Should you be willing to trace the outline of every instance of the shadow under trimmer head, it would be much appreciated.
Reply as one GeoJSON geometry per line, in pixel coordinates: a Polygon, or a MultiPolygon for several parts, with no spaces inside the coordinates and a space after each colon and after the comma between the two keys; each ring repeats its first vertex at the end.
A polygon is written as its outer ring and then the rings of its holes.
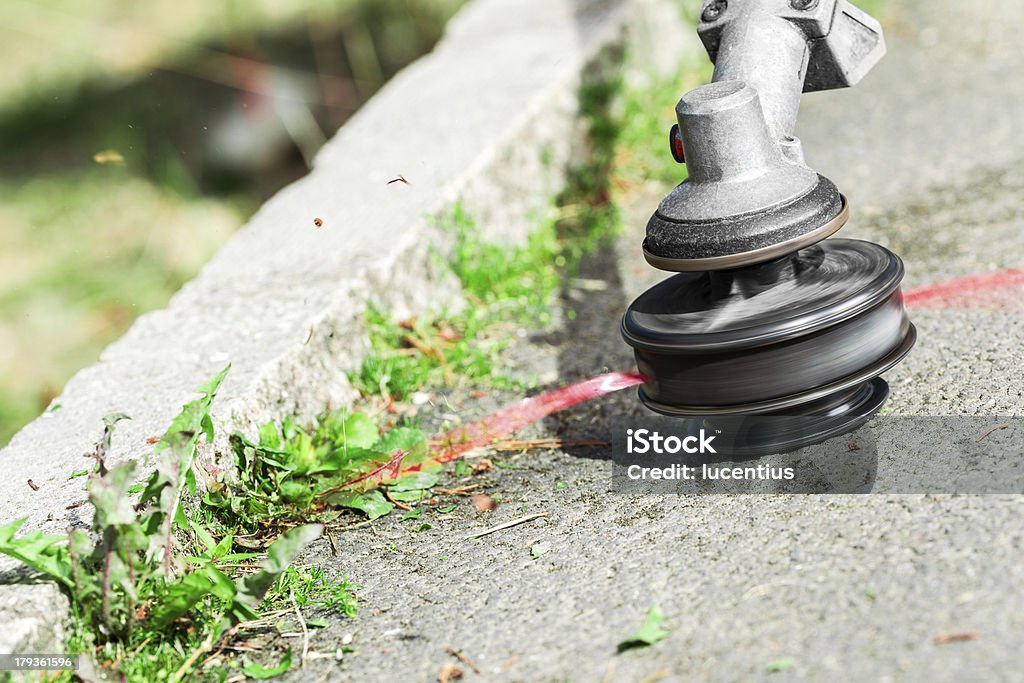
{"type": "Polygon", "coordinates": [[[844,0],[711,0],[704,3],[699,33],[715,66],[713,82],[684,94],[676,109],[678,123],[669,134],[673,156],[687,164],[688,177],[663,200],[649,222],[643,248],[645,259],[656,268],[680,273],[647,290],[629,306],[621,330],[647,380],[638,392],[643,403],[656,412],[673,416],[748,415],[821,416],[822,429],[780,440],[797,447],[854,429],[880,409],[889,391],[879,375],[901,361],[913,345],[917,335],[905,312],[900,287],[904,269],[898,256],[870,242],[838,239],[823,241],[846,224],[851,207],[833,183],[806,165],[800,141],[793,136],[801,93],[848,86],[858,81],[885,53],[880,24],[844,0]]]}

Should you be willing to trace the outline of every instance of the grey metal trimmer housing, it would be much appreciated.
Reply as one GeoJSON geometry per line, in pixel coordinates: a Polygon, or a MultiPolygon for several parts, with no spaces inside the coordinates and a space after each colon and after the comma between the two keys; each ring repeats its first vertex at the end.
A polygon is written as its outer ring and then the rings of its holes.
{"type": "Polygon", "coordinates": [[[801,93],[849,86],[857,82],[885,53],[880,24],[845,0],[707,0],[704,5],[698,32],[715,66],[713,82],[684,94],[676,109],[678,123],[670,133],[672,155],[687,165],[688,177],[663,200],[648,225],[643,254],[654,267],[679,273],[646,291],[628,307],[620,330],[646,380],[637,394],[648,408],[663,414],[706,422],[725,416],[793,416],[812,418],[813,429],[793,428],[784,423],[765,438],[764,449],[799,447],[855,429],[879,410],[888,395],[888,385],[879,376],[900,362],[912,348],[917,334],[906,313],[900,287],[905,267],[897,255],[871,242],[827,238],[845,225],[851,209],[834,184],[807,166],[800,142],[793,136],[801,93]]]}
{"type": "Polygon", "coordinates": [[[684,94],[675,111],[689,177],[662,201],[649,223],[644,248],[646,259],[659,270],[700,271],[735,267],[767,261],[826,238],[844,225],[847,214],[845,201],[833,183],[806,166],[800,141],[794,135],[801,93],[852,86],[884,56],[885,46],[880,23],[845,0],[708,0],[704,5],[698,32],[715,67],[713,82],[684,94]]]}

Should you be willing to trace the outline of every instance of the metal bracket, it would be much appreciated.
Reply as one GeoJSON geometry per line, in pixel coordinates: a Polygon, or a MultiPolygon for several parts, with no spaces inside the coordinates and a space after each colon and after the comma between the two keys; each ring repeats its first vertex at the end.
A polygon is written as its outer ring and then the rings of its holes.
{"type": "Polygon", "coordinates": [[[698,33],[715,67],[713,81],[736,80],[744,81],[758,92],[767,119],[780,137],[793,133],[801,93],[848,87],[857,83],[885,54],[885,44],[880,23],[846,0],[706,0],[698,33]]]}

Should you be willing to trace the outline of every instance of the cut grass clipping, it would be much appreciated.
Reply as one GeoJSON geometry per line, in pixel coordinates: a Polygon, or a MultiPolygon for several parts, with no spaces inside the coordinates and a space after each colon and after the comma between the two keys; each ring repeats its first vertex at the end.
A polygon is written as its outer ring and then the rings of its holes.
{"type": "Polygon", "coordinates": [[[662,628],[664,618],[661,609],[656,605],[651,605],[643,624],[638,630],[618,644],[618,653],[631,649],[653,645],[668,636],[670,632],[662,628]]]}
{"type": "MultiPolygon", "coordinates": [[[[125,462],[108,468],[106,458],[116,424],[127,416],[117,414],[106,417],[103,437],[92,456],[96,462],[86,481],[89,502],[95,507],[91,533],[77,529],[64,536],[32,532],[15,537],[25,518],[0,528],[0,551],[54,580],[70,599],[73,621],[67,646],[70,653],[83,655],[80,666],[115,672],[129,681],[180,680],[195,673],[204,679],[223,680],[232,666],[251,676],[287,670],[290,653],[268,667],[261,663],[224,661],[219,654],[230,639],[255,636],[271,627],[268,617],[293,613],[292,605],[311,605],[350,615],[355,606],[347,584],[330,582],[319,569],[289,567],[303,547],[320,536],[324,527],[318,524],[291,525],[259,554],[241,549],[228,525],[215,519],[216,509],[204,508],[206,523],[186,514],[182,496],[196,493],[196,451],[200,438],[212,442],[214,428],[208,411],[227,368],[198,389],[202,397],[185,405],[154,449],[156,471],[139,483],[135,462],[125,462]]],[[[72,680],[73,672],[63,672],[55,680],[72,680]]]]}

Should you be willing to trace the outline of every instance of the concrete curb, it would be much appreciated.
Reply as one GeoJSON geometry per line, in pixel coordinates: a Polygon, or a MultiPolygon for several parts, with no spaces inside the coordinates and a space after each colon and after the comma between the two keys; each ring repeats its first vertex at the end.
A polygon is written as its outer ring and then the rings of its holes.
{"type": "MultiPolygon", "coordinates": [[[[139,458],[150,450],[146,438],[161,434],[197,385],[231,361],[233,365],[214,408],[219,438],[286,414],[310,419],[326,405],[345,405],[353,397],[345,373],[358,364],[362,351],[362,314],[371,300],[398,312],[413,312],[458,298],[458,285],[437,269],[428,250],[440,236],[429,217],[446,214],[459,199],[491,237],[509,239],[524,235],[534,216],[560,188],[580,139],[576,94],[583,75],[608,48],[623,48],[634,27],[668,31],[660,19],[671,5],[663,0],[476,0],[454,18],[437,49],[399,74],[336,134],[320,153],[310,174],[277,194],[164,309],[145,315],[91,367],[77,373],[54,403],[61,405],[25,427],[0,454],[0,461],[13,476],[0,487],[0,521],[28,516],[25,530],[40,528],[51,534],[90,523],[89,506],[67,507],[85,501],[84,478],[68,479],[101,434],[103,415],[120,410],[134,419],[119,425],[110,459],[115,462],[139,458]],[[401,173],[410,183],[388,183],[401,173]],[[35,492],[25,483],[30,477],[40,488],[35,492]],[[315,216],[324,219],[322,229],[313,226],[315,216]]],[[[59,621],[67,602],[52,585],[3,586],[0,614],[20,627],[0,632],[0,653],[60,651],[59,621]]],[[[632,42],[642,54],[647,46],[665,44],[648,36],[632,42]]],[[[4,557],[0,573],[16,566],[4,557]]]]}

